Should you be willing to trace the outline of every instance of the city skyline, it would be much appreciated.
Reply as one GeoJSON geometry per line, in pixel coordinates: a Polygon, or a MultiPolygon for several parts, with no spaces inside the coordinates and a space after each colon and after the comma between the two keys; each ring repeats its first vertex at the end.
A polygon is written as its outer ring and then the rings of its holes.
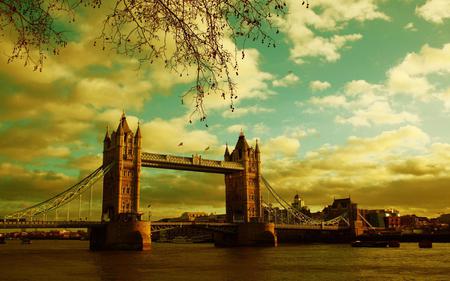
{"type": "MultiPolygon", "coordinates": [[[[312,1],[308,10],[295,1],[287,1],[291,12],[280,23],[279,47],[270,49],[256,44],[248,46],[245,59],[240,61],[237,91],[236,110],[232,113],[227,102],[218,97],[205,97],[208,128],[195,117],[190,125],[192,103],[187,99],[181,104],[180,97],[192,84],[191,78],[178,76],[157,64],[139,69],[135,60],[93,46],[102,10],[77,15],[77,24],[68,26],[70,41],[59,56],[49,56],[41,72],[36,72],[19,61],[7,64],[8,51],[3,51],[0,61],[1,100],[0,111],[0,195],[1,215],[42,201],[66,188],[101,165],[103,137],[107,126],[115,129],[124,109],[131,129],[135,132],[139,119],[143,137],[143,151],[189,156],[199,154],[210,159],[223,159],[226,143],[233,147],[242,129],[252,146],[257,138],[261,144],[263,173],[285,198],[290,200],[297,192],[313,210],[319,210],[336,198],[349,196],[363,208],[395,208],[404,213],[432,216],[450,212],[448,203],[450,178],[450,130],[448,126],[450,103],[450,30],[449,26],[450,8],[446,0],[410,1],[348,1],[341,5],[329,0],[312,1]]],[[[191,210],[224,213],[225,194],[223,177],[208,174],[146,169],[142,171],[142,206],[152,205],[152,212],[157,219],[191,210]]],[[[2,50],[9,50],[12,43],[2,40],[0,44],[2,50]]]]}

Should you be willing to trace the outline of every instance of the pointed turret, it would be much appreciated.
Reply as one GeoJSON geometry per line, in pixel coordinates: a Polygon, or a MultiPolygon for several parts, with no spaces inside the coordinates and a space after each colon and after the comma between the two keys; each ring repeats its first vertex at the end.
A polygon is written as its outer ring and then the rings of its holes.
{"type": "Polygon", "coordinates": [[[256,138],[255,152],[259,154],[260,152],[258,140],[256,138]]]}
{"type": "Polygon", "coordinates": [[[236,148],[239,147],[240,147],[247,150],[248,148],[249,150],[249,146],[247,142],[244,134],[242,130],[241,128],[241,130],[238,141],[236,144],[236,148]]]}
{"type": "Polygon", "coordinates": [[[224,158],[227,162],[230,158],[230,154],[227,142],[226,145],[226,147],[224,155],[224,158]]]}
{"type": "Polygon", "coordinates": [[[140,143],[140,139],[142,138],[140,127],[140,123],[138,121],[138,126],[136,132],[135,137],[134,139],[135,143],[140,143]]]}
{"type": "Polygon", "coordinates": [[[124,134],[123,125],[122,127],[122,122],[120,122],[118,126],[117,130],[116,130],[118,135],[122,135],[124,134]]]}
{"type": "Polygon", "coordinates": [[[241,129],[241,134],[240,132],[239,138],[235,146],[235,150],[233,152],[234,155],[235,151],[239,154],[238,155],[237,159],[246,159],[248,158],[247,153],[250,147],[249,146],[245,138],[245,136],[242,130],[241,129]]]}
{"type": "Polygon", "coordinates": [[[132,132],[127,122],[125,112],[123,112],[120,122],[119,121],[119,126],[117,130],[118,131],[119,131],[119,127],[123,127],[122,128],[124,133],[127,133],[132,132]]]}
{"type": "Polygon", "coordinates": [[[106,130],[105,136],[104,139],[104,143],[111,141],[110,135],[109,132],[109,125],[107,125],[106,130]]]}

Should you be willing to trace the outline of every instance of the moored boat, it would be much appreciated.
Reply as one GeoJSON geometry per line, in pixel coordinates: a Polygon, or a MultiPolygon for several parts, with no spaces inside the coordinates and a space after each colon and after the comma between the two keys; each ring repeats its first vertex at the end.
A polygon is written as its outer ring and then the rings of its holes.
{"type": "Polygon", "coordinates": [[[426,240],[421,240],[423,241],[419,241],[419,248],[432,248],[432,241],[426,240]]]}
{"type": "Polygon", "coordinates": [[[385,248],[389,246],[389,241],[362,241],[358,240],[351,243],[352,248],[353,247],[366,247],[381,248],[385,248]]]}

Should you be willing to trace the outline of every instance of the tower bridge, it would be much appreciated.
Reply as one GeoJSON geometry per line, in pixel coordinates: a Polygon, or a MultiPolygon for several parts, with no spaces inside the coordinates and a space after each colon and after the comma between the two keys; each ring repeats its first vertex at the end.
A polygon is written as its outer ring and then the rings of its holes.
{"type": "Polygon", "coordinates": [[[223,160],[203,159],[199,154],[189,157],[143,152],[141,145],[142,137],[139,124],[135,133],[130,129],[124,113],[116,130],[111,132],[107,129],[103,143],[103,165],[77,184],[63,192],[43,202],[8,215],[5,221],[0,223],[0,228],[28,228],[63,227],[88,228],[90,233],[90,246],[92,250],[115,249],[132,249],[137,250],[150,249],[150,233],[166,228],[190,226],[194,223],[151,223],[143,220],[139,205],[140,201],[140,173],[142,168],[158,168],[224,174],[225,184],[226,224],[196,223],[196,227],[204,227],[214,231],[215,245],[227,246],[256,245],[262,244],[275,246],[277,242],[277,231],[335,231],[347,230],[353,233],[358,230],[358,217],[352,210],[327,222],[314,220],[295,210],[281,197],[262,175],[261,168],[261,152],[257,141],[254,147],[249,146],[243,133],[240,134],[234,149],[230,152],[227,144],[223,160]],[[57,210],[77,198],[88,189],[92,190],[94,183],[103,177],[102,209],[100,221],[49,221],[39,222],[33,219],[52,210],[57,210]],[[294,223],[275,225],[264,220],[261,185],[269,190],[280,205],[284,207],[294,218],[294,223]]]}

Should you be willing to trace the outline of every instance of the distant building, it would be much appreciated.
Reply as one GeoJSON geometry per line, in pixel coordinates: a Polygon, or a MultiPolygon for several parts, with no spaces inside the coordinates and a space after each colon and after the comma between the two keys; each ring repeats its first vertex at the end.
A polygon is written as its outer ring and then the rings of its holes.
{"type": "Polygon", "coordinates": [[[386,209],[385,212],[385,216],[384,220],[385,226],[387,229],[400,229],[401,227],[401,217],[398,211],[399,210],[391,209],[386,209]]]}
{"type": "Polygon", "coordinates": [[[292,208],[298,211],[299,211],[307,216],[311,217],[311,213],[309,209],[306,205],[304,199],[303,201],[297,193],[294,197],[293,203],[291,204],[292,208]]]}
{"type": "Polygon", "coordinates": [[[294,202],[293,200],[292,206],[293,208],[298,210],[300,211],[304,206],[305,208],[305,204],[304,200],[301,199],[297,193],[294,197],[294,202]]]}
{"type": "Polygon", "coordinates": [[[361,209],[360,212],[361,214],[370,225],[371,227],[378,228],[393,229],[397,229],[401,227],[400,215],[398,211],[394,209],[361,209]]]}
{"type": "Polygon", "coordinates": [[[203,212],[184,212],[180,217],[180,221],[195,221],[197,218],[202,217],[207,217],[208,215],[207,213],[203,212]]]}
{"type": "Polygon", "coordinates": [[[450,224],[450,214],[444,214],[440,215],[437,219],[440,223],[450,224]]]}
{"type": "Polygon", "coordinates": [[[339,216],[346,214],[350,217],[352,218],[356,218],[357,216],[357,205],[356,203],[352,203],[350,198],[345,198],[341,199],[334,199],[332,205],[330,205],[324,208],[322,212],[323,212],[324,218],[326,220],[330,220],[339,216]]]}
{"type": "Polygon", "coordinates": [[[385,224],[386,228],[391,229],[399,229],[401,226],[401,217],[399,216],[388,216],[386,217],[385,218],[385,224]]]}
{"type": "Polygon", "coordinates": [[[365,215],[366,220],[370,223],[372,227],[381,228],[386,228],[385,221],[385,211],[382,209],[377,209],[373,210],[368,210],[366,214],[365,215]]]}
{"type": "Polygon", "coordinates": [[[221,223],[226,222],[226,214],[212,214],[204,216],[199,216],[195,218],[195,222],[208,222],[221,223]]]}
{"type": "Polygon", "coordinates": [[[404,215],[406,216],[401,216],[400,220],[402,228],[417,228],[417,229],[421,228],[425,228],[431,225],[430,220],[426,217],[422,217],[414,215],[404,215]]]}
{"type": "MultiPolygon", "coordinates": [[[[363,233],[364,228],[363,227],[363,222],[361,221],[361,217],[359,209],[357,208],[357,204],[352,202],[350,198],[344,198],[340,199],[334,199],[332,204],[323,209],[322,214],[323,212],[323,217],[325,221],[333,219],[337,217],[342,216],[346,218],[349,224],[350,228],[355,231],[355,235],[359,235],[363,233]]],[[[342,224],[346,222],[341,222],[342,224]]]]}
{"type": "Polygon", "coordinates": [[[297,210],[305,215],[310,217],[311,213],[309,209],[305,204],[298,194],[296,194],[292,203],[291,204],[292,209],[288,211],[284,208],[276,207],[269,203],[269,204],[263,207],[264,221],[268,222],[292,224],[301,222],[298,216],[292,214],[297,210]]]}

